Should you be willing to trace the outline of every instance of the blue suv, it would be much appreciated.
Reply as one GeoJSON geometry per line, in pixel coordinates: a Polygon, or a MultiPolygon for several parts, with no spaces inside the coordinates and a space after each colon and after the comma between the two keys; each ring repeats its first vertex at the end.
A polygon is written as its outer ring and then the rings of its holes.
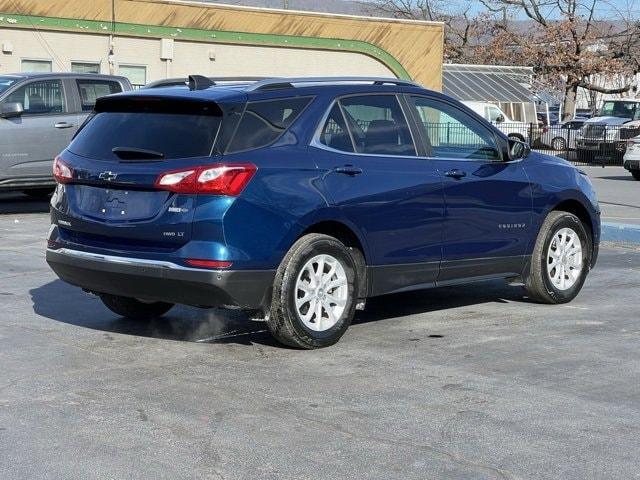
{"type": "Polygon", "coordinates": [[[597,258],[600,234],[599,205],[587,175],[562,159],[532,152],[527,145],[509,138],[456,100],[403,80],[370,78],[297,78],[218,84],[204,77],[192,76],[186,85],[112,95],[99,99],[90,118],[53,165],[58,186],[50,204],[52,223],[48,237],[47,262],[62,280],[98,295],[112,312],[135,320],[164,315],[175,303],[204,307],[226,306],[262,312],[271,333],[282,343],[301,348],[323,347],[337,342],[367,298],[397,292],[500,278],[523,284],[530,299],[546,303],[567,303],[577,295],[597,258]]]}

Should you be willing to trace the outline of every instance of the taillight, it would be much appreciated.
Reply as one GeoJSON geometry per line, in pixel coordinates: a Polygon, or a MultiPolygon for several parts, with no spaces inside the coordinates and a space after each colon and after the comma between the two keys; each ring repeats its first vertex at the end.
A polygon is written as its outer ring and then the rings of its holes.
{"type": "Polygon", "coordinates": [[[178,193],[197,194],[207,194],[237,196],[241,193],[257,170],[256,166],[252,164],[218,164],[214,165],[190,168],[166,172],[158,177],[155,183],[156,188],[178,193]]]}
{"type": "Polygon", "coordinates": [[[55,180],[59,183],[67,183],[72,180],[73,176],[73,172],[72,168],[63,161],[60,156],[57,156],[54,161],[53,166],[53,173],[55,180]]]}
{"type": "Polygon", "coordinates": [[[630,147],[636,145],[637,141],[633,139],[629,139],[627,142],[627,146],[630,147]]]}

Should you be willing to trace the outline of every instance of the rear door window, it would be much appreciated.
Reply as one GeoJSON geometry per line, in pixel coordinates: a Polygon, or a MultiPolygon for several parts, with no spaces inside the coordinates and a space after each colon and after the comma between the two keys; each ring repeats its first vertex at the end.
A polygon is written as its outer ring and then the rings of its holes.
{"type": "Polygon", "coordinates": [[[22,104],[24,110],[23,115],[42,114],[53,114],[66,112],[63,87],[61,80],[44,80],[31,82],[11,93],[4,101],[6,103],[17,102],[22,104]]]}
{"type": "Polygon", "coordinates": [[[82,111],[92,111],[98,98],[111,94],[122,92],[122,87],[117,81],[82,79],[77,79],[76,84],[78,89],[78,93],[81,101],[81,107],[82,111]]]}
{"type": "Polygon", "coordinates": [[[363,95],[340,99],[346,122],[355,145],[356,153],[402,156],[416,156],[416,151],[407,122],[401,107],[395,95],[363,95]]]}
{"type": "Polygon", "coordinates": [[[90,158],[118,161],[126,160],[130,161],[186,158],[211,156],[222,121],[222,111],[215,105],[170,101],[144,103],[144,99],[139,102],[122,101],[118,108],[108,107],[105,112],[101,106],[98,110],[79,132],[68,148],[72,153],[90,158]]]}
{"type": "Polygon", "coordinates": [[[245,110],[234,135],[227,149],[227,153],[231,153],[256,149],[273,144],[289,128],[311,101],[313,97],[296,97],[263,101],[249,102],[245,110]]]}

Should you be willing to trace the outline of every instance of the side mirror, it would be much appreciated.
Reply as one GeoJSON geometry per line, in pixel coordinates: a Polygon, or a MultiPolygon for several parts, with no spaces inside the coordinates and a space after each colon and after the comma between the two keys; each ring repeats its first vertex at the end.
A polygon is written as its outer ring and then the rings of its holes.
{"type": "Polygon", "coordinates": [[[495,120],[495,121],[497,124],[506,122],[505,121],[505,119],[504,115],[500,114],[495,120]]]}
{"type": "Polygon", "coordinates": [[[509,156],[510,160],[517,160],[527,158],[531,152],[531,149],[528,143],[519,140],[513,139],[509,139],[509,156]]]}
{"type": "Polygon", "coordinates": [[[8,118],[17,117],[21,116],[24,111],[22,103],[18,102],[9,102],[3,104],[0,113],[0,117],[4,118],[8,118]]]}

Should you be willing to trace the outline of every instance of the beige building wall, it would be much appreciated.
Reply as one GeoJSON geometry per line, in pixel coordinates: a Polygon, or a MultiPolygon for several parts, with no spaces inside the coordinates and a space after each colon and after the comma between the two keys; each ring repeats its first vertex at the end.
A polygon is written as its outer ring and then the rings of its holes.
{"type": "MultiPolygon", "coordinates": [[[[261,76],[354,75],[395,76],[390,69],[376,59],[360,53],[302,49],[208,43],[174,40],[173,61],[161,60],[161,40],[131,37],[116,37],[114,43],[116,74],[120,64],[146,66],[147,82],[169,77],[175,77],[199,74],[214,76],[261,76]]],[[[20,72],[22,60],[51,60],[53,71],[69,71],[73,62],[85,62],[100,63],[102,73],[109,73],[108,55],[109,47],[109,36],[72,32],[33,31],[16,29],[0,29],[0,45],[12,44],[12,53],[0,53],[0,73],[20,72]]]]}
{"type": "MultiPolygon", "coordinates": [[[[171,75],[181,75],[192,72],[194,65],[201,68],[201,73],[216,73],[263,75],[332,74],[387,75],[389,71],[399,78],[412,79],[436,91],[442,88],[442,77],[444,25],[440,23],[398,19],[389,19],[233,6],[189,0],[0,0],[0,33],[10,30],[29,31],[36,36],[51,32],[72,33],[71,52],[84,45],[87,35],[102,36],[114,32],[117,38],[116,62],[145,63],[149,68],[149,81],[166,75],[167,66],[158,59],[159,40],[163,38],[177,41],[171,75]],[[214,60],[209,59],[210,44],[215,44],[214,60]],[[201,63],[199,53],[207,49],[205,61],[201,63]],[[155,53],[148,53],[148,45],[154,45],[155,53]],[[137,59],[145,56],[144,62],[137,59]]],[[[46,45],[41,46],[34,56],[48,56],[46,45]]],[[[66,55],[67,42],[58,54],[56,42],[55,56],[66,55]]],[[[90,53],[99,52],[102,59],[106,55],[103,48],[90,53]]],[[[0,58],[0,62],[11,63],[11,59],[0,58]]]]}

